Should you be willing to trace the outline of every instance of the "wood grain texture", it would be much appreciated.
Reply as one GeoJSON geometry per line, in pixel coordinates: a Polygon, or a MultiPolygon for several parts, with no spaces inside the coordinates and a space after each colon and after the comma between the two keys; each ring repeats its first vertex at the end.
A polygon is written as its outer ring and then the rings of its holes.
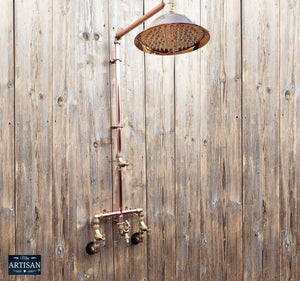
{"type": "Polygon", "coordinates": [[[203,122],[202,149],[203,156],[204,178],[202,187],[205,200],[202,204],[205,211],[203,220],[206,231],[202,241],[206,248],[206,252],[204,256],[205,261],[202,266],[205,270],[202,274],[203,280],[241,280],[242,276],[242,205],[241,134],[241,55],[240,14],[240,1],[205,1],[201,6],[201,23],[211,31],[211,40],[203,50],[203,61],[201,65],[201,82],[200,89],[206,100],[201,107],[204,111],[202,117],[203,122]]]}
{"type": "Polygon", "coordinates": [[[244,280],[262,280],[262,189],[262,176],[261,174],[262,148],[260,144],[261,130],[260,110],[261,106],[260,94],[258,93],[259,87],[255,88],[255,84],[259,82],[257,63],[259,56],[260,47],[251,42],[257,42],[259,23],[259,2],[251,3],[247,1],[243,2],[242,11],[243,16],[242,21],[243,48],[242,52],[243,58],[243,130],[243,224],[243,276],[244,280]]]}
{"type": "Polygon", "coordinates": [[[57,12],[53,16],[53,32],[54,36],[53,47],[53,55],[56,59],[53,62],[53,123],[53,188],[52,192],[53,202],[52,208],[53,212],[53,226],[54,268],[56,275],[54,280],[69,279],[72,271],[72,259],[66,258],[72,255],[70,248],[70,236],[73,231],[74,224],[71,224],[70,219],[71,212],[70,205],[73,206],[72,201],[70,204],[69,173],[69,149],[70,145],[69,120],[69,104],[72,99],[72,94],[73,90],[71,85],[74,79],[68,70],[75,65],[75,56],[70,37],[73,32],[74,24],[72,21],[72,14],[77,6],[63,1],[53,1],[53,9],[57,12]]]}
{"type": "Polygon", "coordinates": [[[0,168],[0,234],[3,242],[0,246],[0,280],[15,280],[15,276],[8,276],[8,255],[15,253],[15,227],[14,178],[14,62],[13,14],[14,12],[13,6],[13,2],[7,1],[1,4],[0,13],[1,21],[0,30],[1,34],[0,47],[0,93],[0,153],[1,157],[0,168]]]}
{"type": "Polygon", "coordinates": [[[52,145],[52,17],[52,3],[40,1],[16,1],[15,6],[15,66],[16,70],[15,91],[15,137],[16,199],[16,254],[40,254],[43,258],[41,277],[30,276],[17,278],[17,280],[39,280],[43,278],[54,279],[52,251],[52,145]]]}
{"type": "MultiPolygon", "coordinates": [[[[201,186],[200,184],[202,175],[201,168],[201,121],[200,117],[202,108],[201,103],[202,97],[200,91],[200,72],[194,70],[201,62],[201,52],[194,52],[184,55],[175,57],[175,153],[176,207],[175,245],[176,267],[176,280],[199,280],[201,267],[200,254],[201,244],[200,219],[201,215],[200,211],[201,203],[200,197],[201,193],[201,186]]],[[[182,13],[190,17],[192,21],[199,20],[200,16],[200,3],[188,1],[176,7],[182,13]],[[193,14],[189,14],[188,11],[193,11],[193,14]]]]}
{"type": "Polygon", "coordinates": [[[60,12],[55,14],[54,23],[55,44],[54,53],[55,58],[54,73],[54,135],[53,133],[55,183],[53,194],[54,200],[53,209],[57,222],[54,229],[55,235],[55,266],[58,280],[65,278],[72,280],[96,280],[100,278],[104,280],[113,280],[113,264],[111,223],[105,222],[100,226],[108,239],[102,246],[100,254],[90,257],[85,252],[85,246],[92,238],[92,230],[90,225],[94,215],[100,213],[105,209],[112,210],[111,152],[110,109],[109,80],[109,55],[108,44],[105,39],[108,35],[108,10],[107,1],[101,4],[96,1],[79,2],[55,1],[55,10],[60,12]]]}
{"type": "Polygon", "coordinates": [[[296,206],[296,216],[295,218],[296,224],[292,226],[295,230],[294,229],[295,237],[295,244],[291,244],[295,247],[292,251],[294,251],[296,255],[295,273],[296,277],[295,280],[300,279],[300,246],[299,248],[300,240],[300,187],[300,83],[299,79],[300,75],[300,67],[298,62],[300,57],[300,5],[299,1],[297,1],[293,11],[295,12],[296,22],[295,27],[297,27],[295,30],[295,34],[296,38],[294,43],[296,46],[294,50],[295,57],[294,58],[295,62],[294,66],[295,66],[295,114],[296,121],[295,134],[295,146],[296,144],[295,153],[295,163],[291,164],[295,166],[295,182],[296,206]]]}
{"type": "MultiPolygon", "coordinates": [[[[146,108],[146,135],[147,167],[147,217],[151,230],[148,240],[148,280],[160,280],[173,281],[176,270],[175,239],[176,224],[175,217],[175,146],[175,133],[174,86],[174,57],[163,57],[150,55],[146,54],[145,58],[146,108]]],[[[147,1],[145,7],[146,12],[155,6],[155,1],[147,1]]],[[[146,23],[146,27],[151,24],[151,20],[146,23]]],[[[163,14],[159,13],[155,18],[163,14]]]]}
{"type": "Polygon", "coordinates": [[[299,2],[295,1],[290,2],[280,1],[280,22],[286,22],[280,25],[280,48],[279,52],[280,58],[280,82],[279,86],[280,100],[280,169],[279,177],[280,181],[280,274],[280,280],[298,280],[299,276],[298,270],[299,266],[299,261],[297,258],[297,245],[299,242],[299,233],[297,229],[299,218],[299,190],[299,170],[297,167],[299,164],[299,128],[296,126],[299,125],[299,114],[297,110],[299,111],[299,83],[296,78],[300,76],[297,60],[299,60],[299,51],[300,43],[296,41],[299,37],[299,15],[300,7],[299,2]]]}
{"type": "Polygon", "coordinates": [[[244,278],[254,280],[279,280],[279,148],[279,81],[279,19],[279,1],[267,1],[263,3],[254,1],[250,6],[247,1],[243,6],[243,109],[244,117],[243,121],[244,181],[244,278]]]}

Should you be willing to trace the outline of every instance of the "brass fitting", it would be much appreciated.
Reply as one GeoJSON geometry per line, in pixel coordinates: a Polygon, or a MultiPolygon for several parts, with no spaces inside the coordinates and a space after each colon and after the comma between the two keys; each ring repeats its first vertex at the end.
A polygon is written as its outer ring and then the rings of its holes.
{"type": "Polygon", "coordinates": [[[129,162],[125,160],[122,156],[118,154],[117,156],[116,154],[117,164],[119,169],[123,168],[129,165],[129,162]]]}
{"type": "Polygon", "coordinates": [[[100,228],[100,218],[96,217],[94,217],[93,224],[94,236],[94,240],[91,242],[86,246],[86,250],[87,254],[92,255],[100,251],[100,241],[104,241],[105,239],[105,235],[101,233],[100,228]]]}
{"type": "Polygon", "coordinates": [[[104,242],[105,238],[105,235],[101,233],[100,228],[100,219],[95,217],[93,221],[94,238],[95,243],[100,241],[103,240],[104,242]]]}
{"type": "Polygon", "coordinates": [[[139,227],[140,233],[142,233],[146,231],[150,231],[150,228],[145,224],[144,220],[144,216],[143,212],[140,212],[139,215],[139,227]]]}
{"type": "Polygon", "coordinates": [[[125,237],[124,238],[128,244],[130,240],[129,231],[130,227],[131,227],[130,223],[126,220],[126,221],[122,223],[118,223],[118,230],[120,235],[125,237]]]}

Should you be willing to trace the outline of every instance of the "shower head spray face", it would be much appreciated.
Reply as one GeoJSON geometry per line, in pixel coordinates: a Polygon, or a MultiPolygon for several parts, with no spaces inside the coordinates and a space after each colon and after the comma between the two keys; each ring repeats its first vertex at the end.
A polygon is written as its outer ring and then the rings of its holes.
{"type": "Polygon", "coordinates": [[[152,23],[151,27],[140,33],[136,37],[134,41],[137,48],[147,53],[153,53],[159,55],[175,55],[190,52],[198,49],[204,46],[209,41],[210,37],[209,32],[201,26],[194,24],[186,17],[182,15],[174,13],[169,13],[161,16],[152,23]]]}

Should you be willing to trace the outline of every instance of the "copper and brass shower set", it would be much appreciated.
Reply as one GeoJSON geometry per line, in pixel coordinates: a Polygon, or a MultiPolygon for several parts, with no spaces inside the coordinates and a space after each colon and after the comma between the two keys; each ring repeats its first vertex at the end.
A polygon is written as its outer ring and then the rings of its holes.
{"type": "MultiPolygon", "coordinates": [[[[100,227],[101,220],[105,218],[118,218],[118,233],[125,238],[127,243],[131,240],[133,244],[137,244],[143,241],[143,236],[145,232],[149,231],[149,227],[146,225],[142,208],[128,209],[123,210],[122,187],[122,172],[125,167],[128,166],[128,162],[123,158],[122,153],[121,130],[122,131],[120,105],[120,61],[120,39],[129,32],[164,8],[165,3],[161,2],[160,4],[123,30],[116,35],[114,43],[115,49],[115,58],[110,62],[115,64],[115,78],[116,100],[116,125],[111,128],[117,131],[117,152],[116,159],[118,171],[118,185],[119,207],[119,211],[98,214],[94,216],[92,227],[94,232],[94,240],[87,245],[86,250],[88,254],[92,255],[100,250],[100,242],[105,240],[105,235],[101,232],[100,227]],[[124,215],[137,215],[139,222],[139,230],[130,237],[130,223],[124,219],[124,215]]],[[[208,31],[202,27],[192,23],[189,19],[182,15],[173,12],[174,3],[171,1],[167,3],[170,5],[169,13],[159,17],[153,23],[149,28],[137,35],[134,41],[136,47],[145,52],[160,55],[175,55],[190,52],[198,49],[205,45],[209,40],[210,36],[208,31]]]]}

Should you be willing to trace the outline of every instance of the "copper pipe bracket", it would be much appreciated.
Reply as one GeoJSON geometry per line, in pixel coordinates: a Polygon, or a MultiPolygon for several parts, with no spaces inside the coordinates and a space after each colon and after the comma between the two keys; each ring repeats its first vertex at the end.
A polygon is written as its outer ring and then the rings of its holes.
{"type": "Polygon", "coordinates": [[[111,129],[121,129],[124,127],[120,125],[114,125],[116,126],[111,126],[111,129]]]}
{"type": "Polygon", "coordinates": [[[110,62],[111,64],[115,64],[116,62],[117,61],[122,62],[122,60],[117,58],[113,59],[111,59],[110,62]]]}
{"type": "Polygon", "coordinates": [[[114,44],[119,44],[120,46],[120,37],[119,39],[116,35],[115,37],[114,44]]]}

